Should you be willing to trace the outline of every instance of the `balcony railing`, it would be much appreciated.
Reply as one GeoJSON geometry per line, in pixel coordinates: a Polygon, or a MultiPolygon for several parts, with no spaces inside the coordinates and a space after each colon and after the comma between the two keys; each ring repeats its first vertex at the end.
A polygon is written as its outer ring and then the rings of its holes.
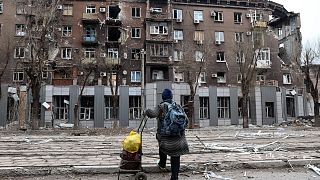
{"type": "Polygon", "coordinates": [[[118,58],[106,58],[105,60],[105,64],[110,65],[115,65],[120,64],[120,59],[118,58]]]}
{"type": "Polygon", "coordinates": [[[98,42],[97,39],[96,35],[85,35],[81,38],[83,39],[83,43],[86,44],[96,44],[98,42]]]}
{"type": "Polygon", "coordinates": [[[100,21],[97,13],[83,13],[82,17],[82,21],[86,23],[99,23],[100,21]]]}
{"type": "Polygon", "coordinates": [[[278,86],[278,81],[274,80],[265,80],[263,81],[256,81],[256,85],[273,86],[278,86]]]}

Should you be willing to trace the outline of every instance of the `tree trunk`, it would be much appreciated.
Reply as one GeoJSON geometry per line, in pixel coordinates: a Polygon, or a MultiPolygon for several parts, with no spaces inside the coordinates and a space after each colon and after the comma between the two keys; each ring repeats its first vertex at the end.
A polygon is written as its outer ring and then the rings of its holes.
{"type": "Polygon", "coordinates": [[[314,123],[315,127],[320,127],[320,123],[319,110],[319,105],[318,100],[314,100],[314,113],[315,125],[314,123]]]}
{"type": "Polygon", "coordinates": [[[188,125],[189,127],[187,128],[193,129],[194,127],[194,119],[193,115],[194,111],[194,101],[188,101],[188,113],[187,115],[189,120],[188,125]]]}
{"type": "Polygon", "coordinates": [[[33,102],[32,103],[31,123],[31,126],[32,130],[36,130],[39,129],[40,120],[39,116],[40,108],[39,104],[40,106],[40,84],[36,79],[35,82],[31,82],[32,86],[31,86],[33,102]]]}
{"type": "Polygon", "coordinates": [[[78,105],[79,102],[78,100],[78,102],[76,105],[75,103],[74,110],[74,129],[78,129],[79,125],[79,104],[78,105]]]}
{"type": "Polygon", "coordinates": [[[243,94],[243,98],[241,103],[242,109],[241,107],[241,111],[243,122],[243,128],[249,128],[248,121],[249,121],[248,118],[248,113],[247,109],[248,109],[247,105],[248,99],[248,94],[243,94]]]}

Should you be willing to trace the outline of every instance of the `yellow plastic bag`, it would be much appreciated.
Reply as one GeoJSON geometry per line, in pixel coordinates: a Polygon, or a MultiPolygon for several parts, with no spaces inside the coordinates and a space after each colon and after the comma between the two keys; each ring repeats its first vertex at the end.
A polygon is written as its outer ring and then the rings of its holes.
{"type": "Polygon", "coordinates": [[[122,143],[123,145],[123,149],[128,152],[133,153],[137,152],[139,149],[141,145],[141,141],[140,134],[133,130],[131,130],[128,136],[124,139],[122,143]]]}

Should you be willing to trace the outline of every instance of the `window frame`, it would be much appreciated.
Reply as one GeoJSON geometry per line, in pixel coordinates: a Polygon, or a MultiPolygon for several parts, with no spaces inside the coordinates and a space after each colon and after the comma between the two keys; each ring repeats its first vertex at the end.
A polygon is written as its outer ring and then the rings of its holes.
{"type": "Polygon", "coordinates": [[[195,52],[195,61],[198,62],[204,62],[205,61],[204,58],[204,52],[197,50],[195,52]]]}
{"type": "Polygon", "coordinates": [[[209,97],[199,97],[199,119],[209,119],[209,97]]]}
{"type": "Polygon", "coordinates": [[[62,15],[67,16],[73,16],[73,4],[63,4],[63,10],[62,15]]]}
{"type": "Polygon", "coordinates": [[[218,51],[216,55],[216,62],[226,62],[225,53],[224,51],[218,51]],[[221,56],[222,53],[223,56],[221,56]]]}
{"type": "Polygon", "coordinates": [[[17,46],[19,47],[15,47],[14,52],[14,58],[17,59],[25,58],[26,54],[26,50],[25,47],[17,46]],[[23,50],[23,52],[20,51],[23,50]],[[23,54],[23,56],[20,55],[23,54]],[[20,56],[17,56],[18,55],[20,56]]]}
{"type": "Polygon", "coordinates": [[[25,36],[26,34],[26,25],[24,24],[16,24],[15,27],[15,36],[25,36]]]}
{"type": "Polygon", "coordinates": [[[131,13],[132,17],[133,18],[141,18],[141,8],[139,7],[132,7],[131,9],[132,15],[131,13]]]}
{"type": "Polygon", "coordinates": [[[93,4],[88,5],[86,7],[86,11],[84,11],[88,14],[96,14],[97,13],[97,9],[95,5],[93,4]]]}
{"type": "Polygon", "coordinates": [[[217,72],[217,83],[226,83],[226,72],[217,72]],[[223,77],[222,75],[223,73],[223,77]]]}
{"type": "Polygon", "coordinates": [[[3,1],[0,1],[0,14],[2,14],[4,10],[4,8],[3,1]]]}
{"type": "Polygon", "coordinates": [[[141,37],[141,28],[137,27],[133,27],[131,30],[131,38],[136,39],[142,38],[141,37]],[[138,35],[137,33],[138,30],[138,35]],[[136,36],[137,35],[139,36],[136,36]]]}
{"type": "Polygon", "coordinates": [[[141,53],[141,49],[135,48],[133,49],[131,49],[131,59],[134,60],[141,60],[142,56],[141,53]],[[138,58],[135,58],[135,56],[136,54],[137,56],[136,57],[138,58]]]}
{"type": "Polygon", "coordinates": [[[95,59],[96,57],[95,49],[93,48],[85,48],[84,51],[84,58],[87,59],[95,59]]]}
{"type": "Polygon", "coordinates": [[[224,31],[215,31],[215,43],[218,44],[224,43],[225,41],[224,35],[224,31]]]}
{"type": "Polygon", "coordinates": [[[23,82],[24,78],[24,72],[22,71],[14,71],[13,74],[13,82],[23,82]]]}
{"type": "Polygon", "coordinates": [[[173,9],[173,14],[172,12],[173,18],[174,19],[181,19],[182,21],[183,17],[183,10],[181,9],[173,9]]]}
{"type": "Polygon", "coordinates": [[[192,15],[194,15],[193,19],[196,20],[203,22],[204,20],[203,10],[194,10],[194,14],[192,15]]]}
{"type": "Polygon", "coordinates": [[[150,34],[153,35],[168,35],[168,23],[163,22],[160,22],[156,23],[151,23],[150,26],[150,34]]]}
{"type": "Polygon", "coordinates": [[[174,40],[181,40],[182,42],[183,38],[183,30],[177,29],[175,29],[174,32],[174,40]]]}
{"type": "Polygon", "coordinates": [[[215,15],[214,18],[214,22],[223,22],[224,21],[223,16],[223,11],[214,11],[215,15]]]}
{"type": "Polygon", "coordinates": [[[274,102],[265,102],[265,117],[267,118],[271,118],[275,117],[274,106],[274,102]]]}
{"type": "Polygon", "coordinates": [[[62,37],[71,37],[72,35],[72,26],[70,25],[64,25],[62,28],[62,37]]]}
{"type": "Polygon", "coordinates": [[[119,49],[117,48],[108,48],[107,51],[107,58],[110,59],[118,59],[119,57],[119,49]]]}
{"type": "Polygon", "coordinates": [[[139,70],[135,71],[131,71],[131,74],[130,78],[131,82],[141,82],[141,71],[137,71],[139,70]]]}
{"type": "Polygon", "coordinates": [[[292,84],[292,77],[290,73],[284,73],[283,76],[283,84],[288,85],[292,84]]]}
{"type": "Polygon", "coordinates": [[[68,47],[63,47],[61,50],[61,58],[67,60],[73,59],[72,58],[72,48],[68,47]]]}
{"type": "Polygon", "coordinates": [[[174,56],[173,57],[174,61],[182,61],[183,57],[183,51],[179,50],[174,50],[174,56]]]}
{"type": "Polygon", "coordinates": [[[242,22],[242,13],[238,12],[234,12],[234,23],[237,24],[241,24],[242,22]],[[239,20],[240,17],[240,22],[239,20]]]}
{"type": "Polygon", "coordinates": [[[141,101],[141,96],[129,96],[129,119],[131,120],[140,119],[142,114],[141,101]]]}
{"type": "Polygon", "coordinates": [[[223,96],[221,97],[217,97],[217,104],[218,118],[221,119],[230,119],[231,115],[230,98],[231,97],[227,97],[223,96]]]}
{"type": "Polygon", "coordinates": [[[244,38],[244,33],[242,32],[235,32],[235,42],[239,42],[237,43],[243,42],[244,38]]]}
{"type": "Polygon", "coordinates": [[[168,57],[169,55],[169,48],[167,44],[151,44],[150,47],[150,56],[153,57],[168,57]]]}

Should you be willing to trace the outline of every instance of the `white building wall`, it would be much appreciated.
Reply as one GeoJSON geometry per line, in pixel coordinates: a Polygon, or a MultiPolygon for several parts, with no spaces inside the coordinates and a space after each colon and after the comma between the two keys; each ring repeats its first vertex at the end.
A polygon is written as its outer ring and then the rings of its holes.
{"type": "Polygon", "coordinates": [[[277,105],[276,109],[277,115],[276,114],[278,122],[279,123],[280,123],[284,121],[283,115],[282,100],[282,93],[280,92],[276,92],[276,105],[277,105]]]}
{"type": "Polygon", "coordinates": [[[261,95],[261,91],[260,87],[255,87],[255,92],[256,108],[256,117],[257,125],[262,125],[262,115],[263,117],[262,110],[263,112],[262,105],[261,95]]]}
{"type": "Polygon", "coordinates": [[[299,95],[297,99],[298,101],[297,105],[298,103],[298,110],[299,114],[296,116],[304,116],[304,106],[303,108],[304,104],[303,96],[301,96],[299,95]]]}

